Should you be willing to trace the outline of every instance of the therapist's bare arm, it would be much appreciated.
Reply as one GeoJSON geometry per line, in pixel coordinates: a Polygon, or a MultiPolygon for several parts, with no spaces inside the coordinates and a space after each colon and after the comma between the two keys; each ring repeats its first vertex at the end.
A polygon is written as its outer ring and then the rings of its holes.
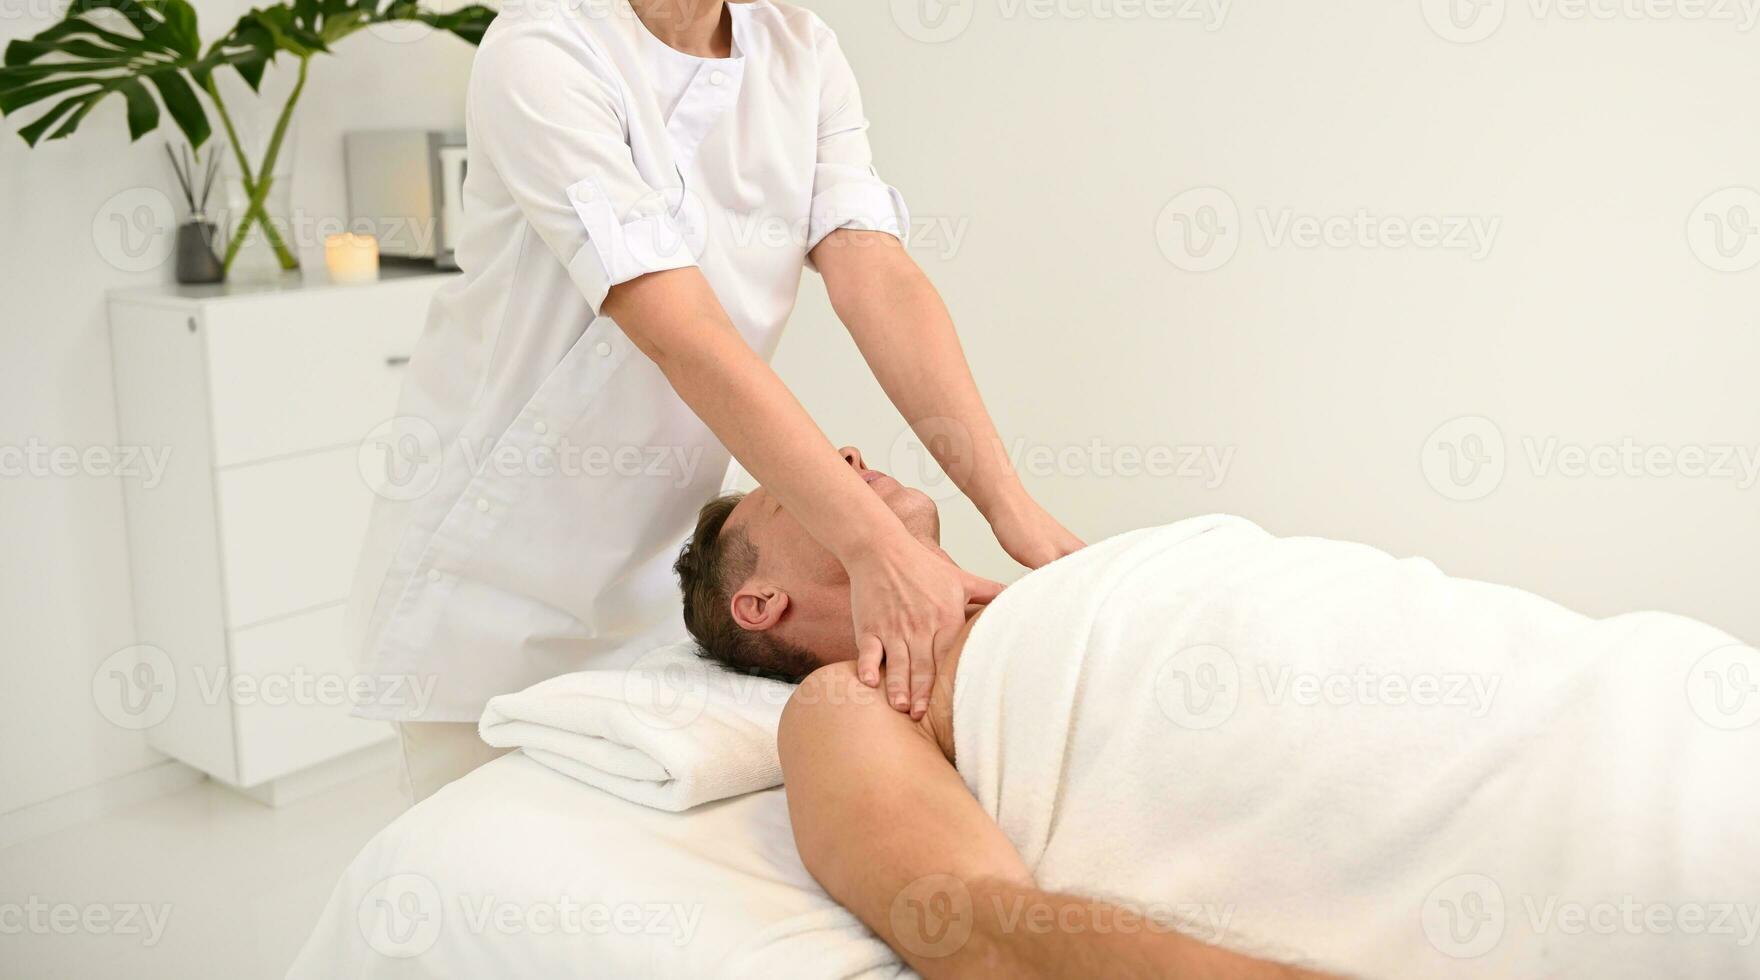
{"type": "Polygon", "coordinates": [[[877,683],[884,658],[887,688],[896,706],[920,716],[928,705],[935,645],[950,640],[964,622],[967,602],[988,602],[1001,586],[969,574],[916,540],[848,465],[771,368],[745,343],[698,268],[689,267],[647,274],[612,287],[601,308],[664,373],[676,392],[742,463],[844,565],[850,576],[858,649],[877,683]]]}
{"type": "Polygon", "coordinates": [[[885,232],[839,229],[826,236],[814,249],[811,257],[824,279],[835,310],[888,395],[950,477],[988,520],[1005,550],[1024,565],[1035,568],[1081,547],[1081,542],[1039,506],[1024,489],[977,388],[950,315],[939,293],[896,237],[885,232]]]}
{"type": "Polygon", "coordinates": [[[784,712],[779,737],[790,814],[799,853],[814,878],[925,977],[1089,978],[1315,978],[1319,975],[1210,946],[1106,902],[1041,891],[1007,838],[973,798],[945,753],[952,740],[885,708],[856,683],[849,664],[833,664],[804,681],[784,712]]]}

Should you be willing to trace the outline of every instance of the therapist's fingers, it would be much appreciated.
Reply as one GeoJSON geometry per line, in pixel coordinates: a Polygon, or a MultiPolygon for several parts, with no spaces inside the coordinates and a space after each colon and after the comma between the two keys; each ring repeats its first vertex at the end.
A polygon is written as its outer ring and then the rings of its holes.
{"type": "Polygon", "coordinates": [[[994,581],[968,573],[964,573],[964,586],[968,603],[983,605],[987,604],[1003,591],[1004,586],[994,581]]]}
{"type": "Polygon", "coordinates": [[[885,643],[885,683],[888,702],[896,710],[909,711],[911,703],[911,658],[910,647],[904,640],[895,638],[885,643]]]}
{"type": "MultiPolygon", "coordinates": [[[[950,627],[937,631],[934,637],[934,664],[936,668],[947,662],[946,658],[951,654],[952,649],[957,643],[964,627],[950,627]]],[[[935,670],[931,670],[928,679],[931,696],[935,670]]],[[[925,713],[927,705],[927,698],[925,698],[924,705],[925,713]]]]}
{"type": "Polygon", "coordinates": [[[911,702],[910,715],[913,720],[920,720],[926,713],[935,675],[938,656],[944,652],[950,640],[958,631],[954,628],[944,628],[934,633],[927,648],[913,650],[914,654],[911,665],[911,702]]]}
{"type": "Polygon", "coordinates": [[[857,637],[857,674],[860,681],[869,687],[878,687],[880,683],[880,672],[884,651],[884,647],[879,637],[871,633],[863,633],[857,637]]]}

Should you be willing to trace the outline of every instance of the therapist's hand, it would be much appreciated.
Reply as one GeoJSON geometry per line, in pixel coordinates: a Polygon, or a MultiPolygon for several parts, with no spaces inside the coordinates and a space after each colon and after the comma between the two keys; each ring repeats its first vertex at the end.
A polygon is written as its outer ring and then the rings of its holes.
{"type": "Polygon", "coordinates": [[[918,720],[925,714],[935,673],[936,654],[954,641],[965,621],[967,604],[986,604],[1002,590],[1001,584],[968,573],[908,534],[900,533],[847,564],[857,649],[857,675],[870,688],[880,685],[882,665],[888,703],[918,720]]]}
{"type": "Polygon", "coordinates": [[[1036,569],[1084,547],[1084,543],[1029,497],[1022,493],[994,510],[988,519],[999,543],[1014,560],[1031,569],[1036,569]]]}

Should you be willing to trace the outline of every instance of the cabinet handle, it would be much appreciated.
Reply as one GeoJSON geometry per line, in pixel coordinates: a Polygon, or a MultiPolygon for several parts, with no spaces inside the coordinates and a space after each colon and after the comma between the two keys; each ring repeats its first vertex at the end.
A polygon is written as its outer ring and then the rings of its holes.
{"type": "Polygon", "coordinates": [[[385,357],[387,367],[401,367],[406,365],[410,362],[410,357],[406,355],[401,356],[397,355],[385,357]]]}

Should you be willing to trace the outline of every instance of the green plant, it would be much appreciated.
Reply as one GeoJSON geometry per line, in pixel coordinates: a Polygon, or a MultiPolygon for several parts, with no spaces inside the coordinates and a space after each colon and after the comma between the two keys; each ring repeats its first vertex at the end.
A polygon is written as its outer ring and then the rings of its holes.
{"type": "Polygon", "coordinates": [[[163,107],[192,146],[198,148],[213,134],[203,96],[219,120],[241,175],[247,202],[222,259],[228,269],[254,224],[259,225],[284,269],[296,269],[299,264],[267,214],[265,204],[274,181],[274,168],[314,56],[331,52],[332,45],[367,27],[397,21],[417,21],[478,44],[495,12],[477,4],[447,14],[426,10],[415,0],[295,0],[249,11],[223,36],[203,50],[195,11],[189,0],[72,0],[63,20],[31,38],[10,42],[0,65],[0,116],[55,99],[51,106],[17,131],[29,145],[70,136],[97,105],[114,94],[124,99],[131,140],[157,129],[163,107]],[[250,161],[216,81],[216,73],[230,68],[256,93],[268,66],[284,53],[295,59],[297,72],[293,88],[278,115],[261,161],[250,161]]]}

